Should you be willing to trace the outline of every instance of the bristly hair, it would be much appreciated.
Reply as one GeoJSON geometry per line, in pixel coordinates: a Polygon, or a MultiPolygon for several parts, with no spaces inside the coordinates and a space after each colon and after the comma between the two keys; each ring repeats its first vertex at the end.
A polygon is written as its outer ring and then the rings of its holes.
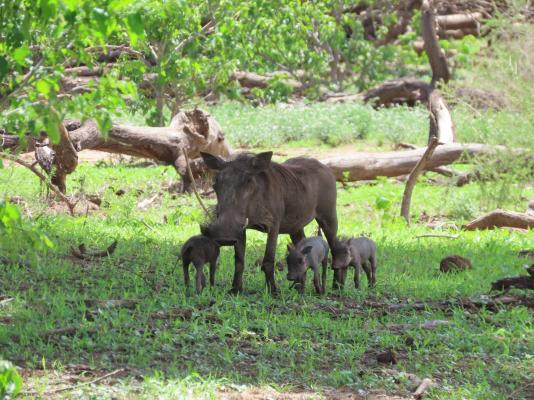
{"type": "Polygon", "coordinates": [[[346,245],[347,243],[350,239],[350,237],[346,236],[338,236],[337,238],[336,236],[335,244],[337,245],[341,244],[342,245],[346,245]]]}
{"type": "MultiPolygon", "coordinates": [[[[291,187],[297,187],[301,190],[305,190],[305,186],[297,176],[286,166],[276,162],[272,161],[266,171],[262,171],[262,173],[267,179],[269,185],[272,180],[277,180],[287,184],[291,187]]],[[[237,154],[234,158],[229,160],[235,168],[246,170],[251,167],[251,161],[257,154],[246,152],[237,154]]]]}

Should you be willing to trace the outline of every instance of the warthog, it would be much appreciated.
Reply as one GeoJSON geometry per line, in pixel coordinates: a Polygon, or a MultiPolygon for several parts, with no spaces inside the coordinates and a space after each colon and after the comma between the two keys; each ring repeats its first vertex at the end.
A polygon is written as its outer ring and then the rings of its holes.
{"type": "Polygon", "coordinates": [[[354,280],[355,288],[359,288],[360,280],[360,269],[363,269],[367,277],[369,287],[376,285],[376,270],[377,266],[376,259],[376,244],[370,239],[366,237],[360,237],[341,240],[336,241],[336,244],[332,250],[333,257],[332,268],[336,271],[342,271],[342,279],[344,283],[348,267],[353,266],[355,271],[354,280]]]}
{"type": "Polygon", "coordinates": [[[286,258],[288,267],[287,279],[293,282],[293,284],[300,293],[304,292],[307,271],[311,268],[314,274],[314,284],[317,295],[325,293],[328,256],[329,249],[325,240],[322,237],[316,236],[301,240],[296,246],[288,244],[288,254],[286,258]],[[322,266],[322,279],[320,274],[319,267],[320,263],[322,266]]]}
{"type": "Polygon", "coordinates": [[[184,279],[187,291],[189,291],[190,282],[189,271],[189,266],[192,262],[196,270],[196,292],[200,294],[205,286],[205,276],[203,272],[203,266],[208,262],[210,266],[209,270],[210,286],[213,287],[215,283],[215,274],[217,266],[217,260],[219,256],[219,245],[213,240],[202,235],[198,235],[192,237],[186,241],[181,250],[181,255],[184,275],[184,279]]]}
{"type": "MultiPolygon", "coordinates": [[[[209,168],[217,171],[214,187],[217,196],[216,219],[210,224],[202,227],[202,233],[212,238],[222,245],[234,245],[235,255],[235,270],[231,292],[236,293],[242,291],[242,278],[244,267],[246,236],[246,228],[258,230],[268,234],[266,247],[262,263],[267,285],[272,294],[277,292],[274,276],[274,266],[277,238],[280,233],[289,234],[295,246],[304,236],[304,227],[315,218],[325,235],[330,246],[334,244],[338,227],[336,211],[336,185],[335,178],[330,169],[315,159],[301,157],[290,159],[280,164],[271,161],[272,151],[258,154],[239,154],[235,159],[228,161],[206,153],[202,153],[203,158],[209,168]]],[[[339,273],[333,277],[337,283],[339,273]]]]}

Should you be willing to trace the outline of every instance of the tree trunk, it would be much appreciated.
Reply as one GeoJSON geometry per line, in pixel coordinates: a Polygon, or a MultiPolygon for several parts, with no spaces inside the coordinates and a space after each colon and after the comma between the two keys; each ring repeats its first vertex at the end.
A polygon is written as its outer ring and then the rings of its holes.
{"type": "MultiPolygon", "coordinates": [[[[211,153],[226,158],[231,154],[232,150],[225,138],[221,128],[213,117],[199,109],[178,113],[172,120],[169,127],[145,127],[122,125],[113,125],[105,138],[94,121],[87,121],[82,124],[69,121],[64,124],[69,128],[73,128],[68,133],[66,129],[62,132],[60,144],[54,146],[54,152],[52,163],[58,172],[53,178],[62,191],[66,191],[66,176],[76,168],[77,162],[77,151],[88,149],[152,159],[174,166],[182,179],[184,191],[189,189],[190,181],[187,172],[187,164],[181,148],[186,150],[188,158],[192,160],[200,156],[200,151],[211,153]]],[[[5,135],[8,139],[9,149],[14,150],[18,145],[18,137],[10,135],[5,135]]],[[[32,145],[27,147],[26,152],[32,151],[36,146],[32,145]]]]}
{"type": "MultiPolygon", "coordinates": [[[[320,160],[326,165],[331,168],[338,181],[345,181],[371,180],[380,176],[393,177],[410,173],[416,164],[420,160],[426,149],[421,148],[413,150],[376,153],[359,152],[344,156],[338,156],[320,160]],[[345,179],[344,174],[349,174],[345,179]]],[[[425,168],[429,170],[436,167],[451,164],[457,161],[469,162],[474,157],[494,154],[499,151],[513,151],[503,146],[493,146],[473,143],[467,144],[450,143],[439,146],[428,161],[425,168]]],[[[528,151],[516,150],[518,155],[524,157],[530,155],[528,151]]]]}
{"type": "Polygon", "coordinates": [[[432,71],[432,87],[440,80],[442,80],[446,83],[448,83],[450,76],[446,57],[439,44],[436,29],[436,25],[434,13],[431,2],[428,0],[424,0],[422,6],[422,32],[424,43],[424,48],[428,56],[432,71]]]}

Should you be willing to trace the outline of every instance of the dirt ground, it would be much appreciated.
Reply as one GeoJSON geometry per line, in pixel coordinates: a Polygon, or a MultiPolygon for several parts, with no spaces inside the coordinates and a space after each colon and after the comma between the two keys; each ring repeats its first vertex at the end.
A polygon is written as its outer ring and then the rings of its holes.
{"type": "MultiPolygon", "coordinates": [[[[305,147],[285,148],[281,150],[274,150],[275,157],[286,158],[300,156],[304,156],[318,158],[326,158],[336,156],[341,156],[353,153],[361,150],[352,145],[344,145],[335,148],[329,147],[305,147]]],[[[89,163],[94,164],[98,162],[106,162],[112,164],[122,161],[127,161],[133,159],[133,157],[125,155],[115,154],[92,150],[84,150],[78,153],[79,163],[89,163]]],[[[32,163],[35,160],[33,152],[21,155],[21,158],[32,163]]],[[[245,149],[236,149],[236,151],[248,151],[245,149]]]]}

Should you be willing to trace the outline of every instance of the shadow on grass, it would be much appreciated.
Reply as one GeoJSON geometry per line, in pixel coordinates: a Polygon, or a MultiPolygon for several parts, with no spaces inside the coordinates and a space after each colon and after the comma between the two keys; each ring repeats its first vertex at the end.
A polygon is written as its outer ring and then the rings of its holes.
{"type": "MultiPolygon", "coordinates": [[[[1,267],[1,294],[15,299],[0,311],[0,341],[3,357],[28,368],[40,368],[45,364],[64,365],[87,364],[95,368],[107,370],[125,367],[134,375],[151,375],[160,370],[170,379],[183,379],[194,373],[235,383],[339,387],[345,385],[374,385],[378,384],[376,354],[385,349],[393,347],[400,356],[401,368],[438,371],[465,350],[465,337],[497,358],[501,353],[478,338],[484,331],[483,322],[476,317],[464,316],[462,311],[406,311],[388,315],[382,310],[355,307],[371,297],[374,301],[389,302],[453,298],[487,293],[492,279],[520,273],[522,261],[515,256],[518,244],[501,233],[464,233],[459,240],[411,239],[411,231],[406,229],[377,240],[379,251],[378,286],[368,290],[364,277],[360,291],[352,287],[352,271],[344,291],[319,298],[312,293],[313,285],[308,284],[306,294],[301,297],[289,289],[284,272],[277,272],[276,279],[282,291],[281,296],[273,299],[266,292],[263,274],[254,261],[263,254],[264,235],[254,236],[248,249],[244,293],[238,296],[227,295],[233,272],[233,248],[222,248],[216,287],[198,296],[186,296],[183,283],[182,268],[177,260],[179,239],[152,232],[141,235],[126,229],[109,234],[104,223],[95,222],[88,233],[81,228],[63,229],[58,222],[47,227],[59,246],[30,268],[9,265],[1,267]],[[97,260],[73,262],[67,255],[69,246],[84,242],[90,247],[106,247],[112,236],[118,239],[118,248],[112,256],[97,260]],[[473,260],[474,270],[454,275],[442,275],[438,270],[440,258],[450,254],[461,254],[473,260]],[[426,332],[395,333],[385,327],[389,323],[418,323],[429,319],[452,319],[451,325],[426,332]],[[439,353],[445,339],[454,351],[439,353]],[[105,302],[108,300],[130,300],[126,302],[105,302]]],[[[522,341],[510,344],[509,357],[522,357],[522,341]]],[[[512,317],[512,331],[525,328],[512,317]]],[[[329,285],[333,275],[329,270],[329,285]]]]}

